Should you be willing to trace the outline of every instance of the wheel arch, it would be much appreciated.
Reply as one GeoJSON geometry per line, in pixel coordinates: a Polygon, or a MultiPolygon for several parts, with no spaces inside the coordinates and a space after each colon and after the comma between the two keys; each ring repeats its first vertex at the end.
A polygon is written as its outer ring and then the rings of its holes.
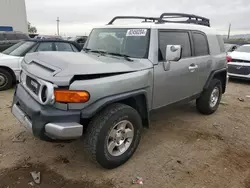
{"type": "Polygon", "coordinates": [[[0,69],[3,69],[9,72],[11,75],[13,79],[13,84],[17,83],[16,82],[16,76],[13,70],[10,68],[9,67],[0,65],[0,69]]]}
{"type": "Polygon", "coordinates": [[[204,90],[206,90],[209,86],[212,80],[215,78],[220,80],[222,84],[222,93],[224,94],[226,90],[227,80],[227,68],[223,68],[223,69],[218,70],[211,72],[211,73],[204,87],[204,90]]]}
{"type": "Polygon", "coordinates": [[[149,113],[148,102],[146,92],[146,90],[138,90],[140,91],[135,91],[123,94],[112,96],[107,97],[98,101],[93,104],[82,110],[81,111],[81,118],[86,119],[88,119],[92,117],[102,110],[106,107],[114,103],[120,103],[125,104],[132,107],[133,108],[139,113],[142,119],[143,126],[145,127],[149,127],[149,113]]]}

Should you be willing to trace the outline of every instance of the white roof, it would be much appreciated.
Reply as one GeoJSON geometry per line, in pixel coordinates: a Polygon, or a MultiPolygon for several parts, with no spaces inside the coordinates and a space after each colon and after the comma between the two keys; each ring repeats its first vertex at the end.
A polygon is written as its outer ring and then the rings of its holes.
{"type": "Polygon", "coordinates": [[[213,29],[209,27],[201,25],[194,24],[176,23],[153,23],[147,22],[149,23],[125,24],[119,24],[107,25],[97,28],[137,28],[154,29],[171,29],[196,30],[201,31],[207,34],[217,34],[216,30],[213,29]]]}

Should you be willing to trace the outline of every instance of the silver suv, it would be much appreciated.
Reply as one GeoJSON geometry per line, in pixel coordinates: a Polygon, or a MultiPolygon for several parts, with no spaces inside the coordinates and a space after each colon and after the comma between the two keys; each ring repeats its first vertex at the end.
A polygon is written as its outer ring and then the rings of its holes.
{"type": "Polygon", "coordinates": [[[143,127],[149,128],[150,112],[175,103],[196,100],[197,108],[202,114],[211,114],[217,110],[222,95],[225,91],[227,80],[227,66],[223,40],[210,26],[209,19],[193,15],[183,14],[164,13],[159,18],[147,17],[115,17],[108,25],[93,29],[84,47],[83,52],[78,53],[62,52],[43,52],[28,54],[22,62],[22,71],[19,84],[16,89],[13,102],[12,111],[16,118],[36,136],[43,140],[74,139],[84,136],[86,147],[92,158],[105,168],[114,168],[126,162],[133,154],[139,144],[143,127]],[[143,23],[120,25],[114,25],[114,21],[119,19],[142,19],[143,23]],[[178,17],[178,21],[171,19],[178,17]]]}

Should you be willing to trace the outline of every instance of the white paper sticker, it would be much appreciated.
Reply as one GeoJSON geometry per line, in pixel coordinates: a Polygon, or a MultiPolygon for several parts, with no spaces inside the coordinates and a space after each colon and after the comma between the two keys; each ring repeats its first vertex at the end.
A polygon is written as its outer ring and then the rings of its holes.
{"type": "Polygon", "coordinates": [[[147,29],[130,29],[129,31],[128,29],[126,36],[146,36],[147,32],[147,29]]]}

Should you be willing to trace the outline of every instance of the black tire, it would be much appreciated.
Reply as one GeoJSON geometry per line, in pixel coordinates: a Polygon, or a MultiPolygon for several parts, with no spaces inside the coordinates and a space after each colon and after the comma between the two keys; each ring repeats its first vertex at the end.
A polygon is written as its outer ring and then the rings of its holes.
{"type": "Polygon", "coordinates": [[[11,74],[11,73],[4,69],[0,68],[0,77],[1,75],[4,79],[5,81],[2,85],[0,81],[0,91],[6,90],[11,88],[13,83],[13,78],[11,74]]]}
{"type": "Polygon", "coordinates": [[[94,117],[91,121],[88,126],[87,133],[85,141],[86,141],[86,148],[92,159],[93,160],[98,163],[103,167],[108,169],[112,169],[124,164],[127,160],[131,158],[138,146],[140,141],[141,136],[142,124],[141,118],[139,114],[136,110],[129,106],[122,104],[117,103],[109,106],[102,111],[94,117]],[[114,156],[109,153],[107,145],[108,138],[110,132],[117,123],[124,120],[126,120],[132,123],[134,130],[134,136],[131,144],[125,152],[119,156],[114,156]]]}
{"type": "Polygon", "coordinates": [[[205,90],[203,92],[200,97],[196,100],[196,106],[198,111],[203,114],[208,115],[212,114],[213,113],[217,110],[220,103],[220,102],[222,95],[222,86],[221,81],[217,79],[213,79],[210,83],[209,87],[205,90]],[[210,98],[213,91],[216,87],[219,89],[219,96],[215,106],[211,107],[210,102],[210,98]]]}

